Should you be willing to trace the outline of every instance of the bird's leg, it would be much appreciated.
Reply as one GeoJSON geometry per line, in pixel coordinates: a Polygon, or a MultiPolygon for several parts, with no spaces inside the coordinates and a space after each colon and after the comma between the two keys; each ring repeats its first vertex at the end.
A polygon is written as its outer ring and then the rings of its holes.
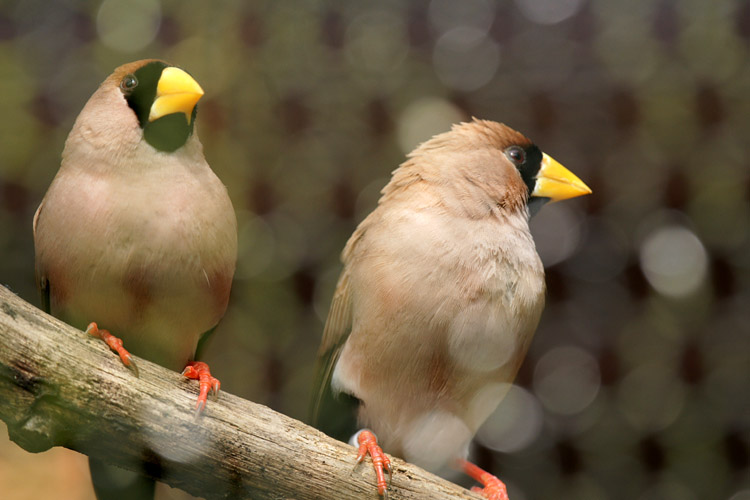
{"type": "Polygon", "coordinates": [[[479,493],[489,500],[509,500],[505,484],[495,476],[485,471],[476,465],[463,459],[459,459],[458,464],[461,469],[468,475],[477,481],[482,484],[482,488],[476,487],[472,487],[471,491],[479,493]]]}
{"type": "Polygon", "coordinates": [[[211,375],[208,364],[202,362],[190,361],[181,374],[188,378],[199,380],[200,392],[196,404],[196,415],[200,414],[206,407],[209,391],[211,391],[215,397],[218,397],[218,393],[220,389],[220,381],[211,375]]]}
{"type": "Polygon", "coordinates": [[[86,328],[85,332],[102,340],[114,351],[117,353],[125,366],[132,369],[137,378],[139,375],[138,369],[132,356],[123,346],[123,341],[119,338],[114,336],[107,330],[99,329],[95,322],[91,322],[86,328]]]}
{"type": "Polygon", "coordinates": [[[378,493],[386,500],[388,500],[388,486],[390,482],[392,472],[390,460],[385,454],[382,449],[377,443],[377,439],[373,432],[363,428],[356,436],[356,441],[359,447],[359,451],[356,461],[355,467],[362,462],[366,454],[371,455],[374,470],[376,474],[378,493]],[[388,475],[388,481],[386,481],[385,476],[386,471],[388,475]]]}

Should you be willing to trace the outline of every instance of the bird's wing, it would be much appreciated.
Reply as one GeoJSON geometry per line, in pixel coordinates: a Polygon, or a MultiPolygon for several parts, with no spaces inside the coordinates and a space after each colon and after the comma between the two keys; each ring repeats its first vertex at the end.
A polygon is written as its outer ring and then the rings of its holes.
{"type": "Polygon", "coordinates": [[[319,353],[328,352],[339,349],[347,339],[350,332],[352,319],[351,302],[351,297],[348,272],[345,269],[338,281],[325,326],[320,348],[319,353]]]}
{"type": "Polygon", "coordinates": [[[35,239],[36,237],[36,233],[38,221],[41,212],[44,205],[44,200],[42,200],[34,215],[32,224],[33,236],[35,239]]]}
{"type": "MultiPolygon", "coordinates": [[[[51,315],[50,292],[50,283],[45,275],[40,275],[40,272],[37,266],[36,273],[36,282],[40,292],[41,304],[42,310],[51,315]]],[[[34,215],[32,226],[34,241],[36,241],[36,234],[38,221],[44,205],[44,200],[42,200],[34,215]]]]}
{"type": "Polygon", "coordinates": [[[341,351],[351,332],[352,317],[351,296],[348,273],[345,269],[340,278],[335,292],[324,329],[323,337],[317,360],[314,378],[313,400],[311,405],[310,418],[311,424],[335,438],[346,440],[356,429],[356,420],[355,409],[358,404],[358,400],[352,396],[334,392],[331,386],[333,372],[341,351]]]}
{"type": "Polygon", "coordinates": [[[45,276],[37,279],[37,283],[40,291],[41,303],[42,310],[46,312],[47,314],[51,314],[50,291],[50,285],[48,280],[45,276]]]}
{"type": "Polygon", "coordinates": [[[213,334],[217,328],[218,324],[203,333],[199,339],[195,352],[192,358],[193,361],[197,361],[201,360],[203,352],[207,345],[209,340],[213,338],[213,334]]]}

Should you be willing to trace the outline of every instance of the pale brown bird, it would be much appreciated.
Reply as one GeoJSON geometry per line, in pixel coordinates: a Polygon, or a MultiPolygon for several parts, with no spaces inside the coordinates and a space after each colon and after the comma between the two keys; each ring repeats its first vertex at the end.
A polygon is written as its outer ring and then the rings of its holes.
{"type": "MultiPolygon", "coordinates": [[[[80,112],[65,143],[61,166],[37,211],[33,221],[37,280],[45,309],[70,324],[100,337],[119,353],[125,365],[134,366],[130,352],[201,381],[201,391],[196,406],[198,412],[204,408],[209,389],[219,390],[219,381],[211,376],[207,364],[193,361],[200,338],[216,326],[227,307],[237,254],[236,217],[226,189],[208,165],[194,127],[198,102],[204,91],[186,71],[157,60],[140,60],[117,68],[97,89],[80,112]],[[100,330],[94,321],[118,335],[122,341],[105,330],[100,330]]],[[[90,460],[97,495],[101,498],[120,498],[107,493],[107,480],[100,480],[102,463],[90,460]]],[[[153,482],[145,482],[123,497],[140,498],[153,494],[153,482]]]]}
{"type": "Polygon", "coordinates": [[[521,134],[502,124],[477,119],[454,127],[417,147],[393,174],[376,208],[358,227],[342,251],[343,268],[325,326],[316,373],[312,423],[335,438],[346,439],[357,429],[367,428],[353,436],[353,444],[360,446],[359,461],[369,452],[375,465],[379,494],[388,496],[384,472],[391,473],[388,459],[376,444],[375,434],[383,450],[434,471],[447,464],[456,464],[483,485],[482,493],[493,500],[507,498],[504,484],[466,460],[471,439],[502,399],[507,382],[513,380],[529,346],[544,306],[544,271],[529,230],[530,211],[549,200],[560,200],[590,193],[586,185],[521,134]]]}

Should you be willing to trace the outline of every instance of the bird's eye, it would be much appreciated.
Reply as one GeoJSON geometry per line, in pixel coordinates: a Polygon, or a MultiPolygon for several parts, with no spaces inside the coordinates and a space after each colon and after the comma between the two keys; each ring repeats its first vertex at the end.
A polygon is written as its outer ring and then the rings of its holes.
{"type": "Polygon", "coordinates": [[[133,91],[138,84],[137,78],[131,74],[127,74],[122,80],[120,84],[120,88],[123,93],[127,94],[133,91]]]}
{"type": "Polygon", "coordinates": [[[521,148],[517,146],[512,146],[506,150],[506,154],[513,163],[517,165],[522,165],[526,160],[526,155],[525,151],[521,148]]]}

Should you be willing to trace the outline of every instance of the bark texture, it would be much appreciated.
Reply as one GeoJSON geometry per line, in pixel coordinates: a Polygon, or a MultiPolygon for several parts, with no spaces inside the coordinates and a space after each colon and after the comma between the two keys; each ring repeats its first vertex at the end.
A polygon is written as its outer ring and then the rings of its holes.
{"type": "MultiPolygon", "coordinates": [[[[247,400],[222,392],[218,400],[210,400],[204,414],[196,419],[192,411],[198,391],[197,382],[187,380],[177,373],[138,358],[139,378],[126,368],[104,343],[49,316],[0,285],[0,417],[7,425],[12,440],[29,452],[40,452],[55,446],[63,446],[131,470],[136,470],[205,499],[232,498],[274,499],[377,499],[374,474],[369,459],[353,470],[355,450],[302,423],[247,400]]],[[[477,495],[395,458],[390,499],[478,499],[477,495]]]]}

